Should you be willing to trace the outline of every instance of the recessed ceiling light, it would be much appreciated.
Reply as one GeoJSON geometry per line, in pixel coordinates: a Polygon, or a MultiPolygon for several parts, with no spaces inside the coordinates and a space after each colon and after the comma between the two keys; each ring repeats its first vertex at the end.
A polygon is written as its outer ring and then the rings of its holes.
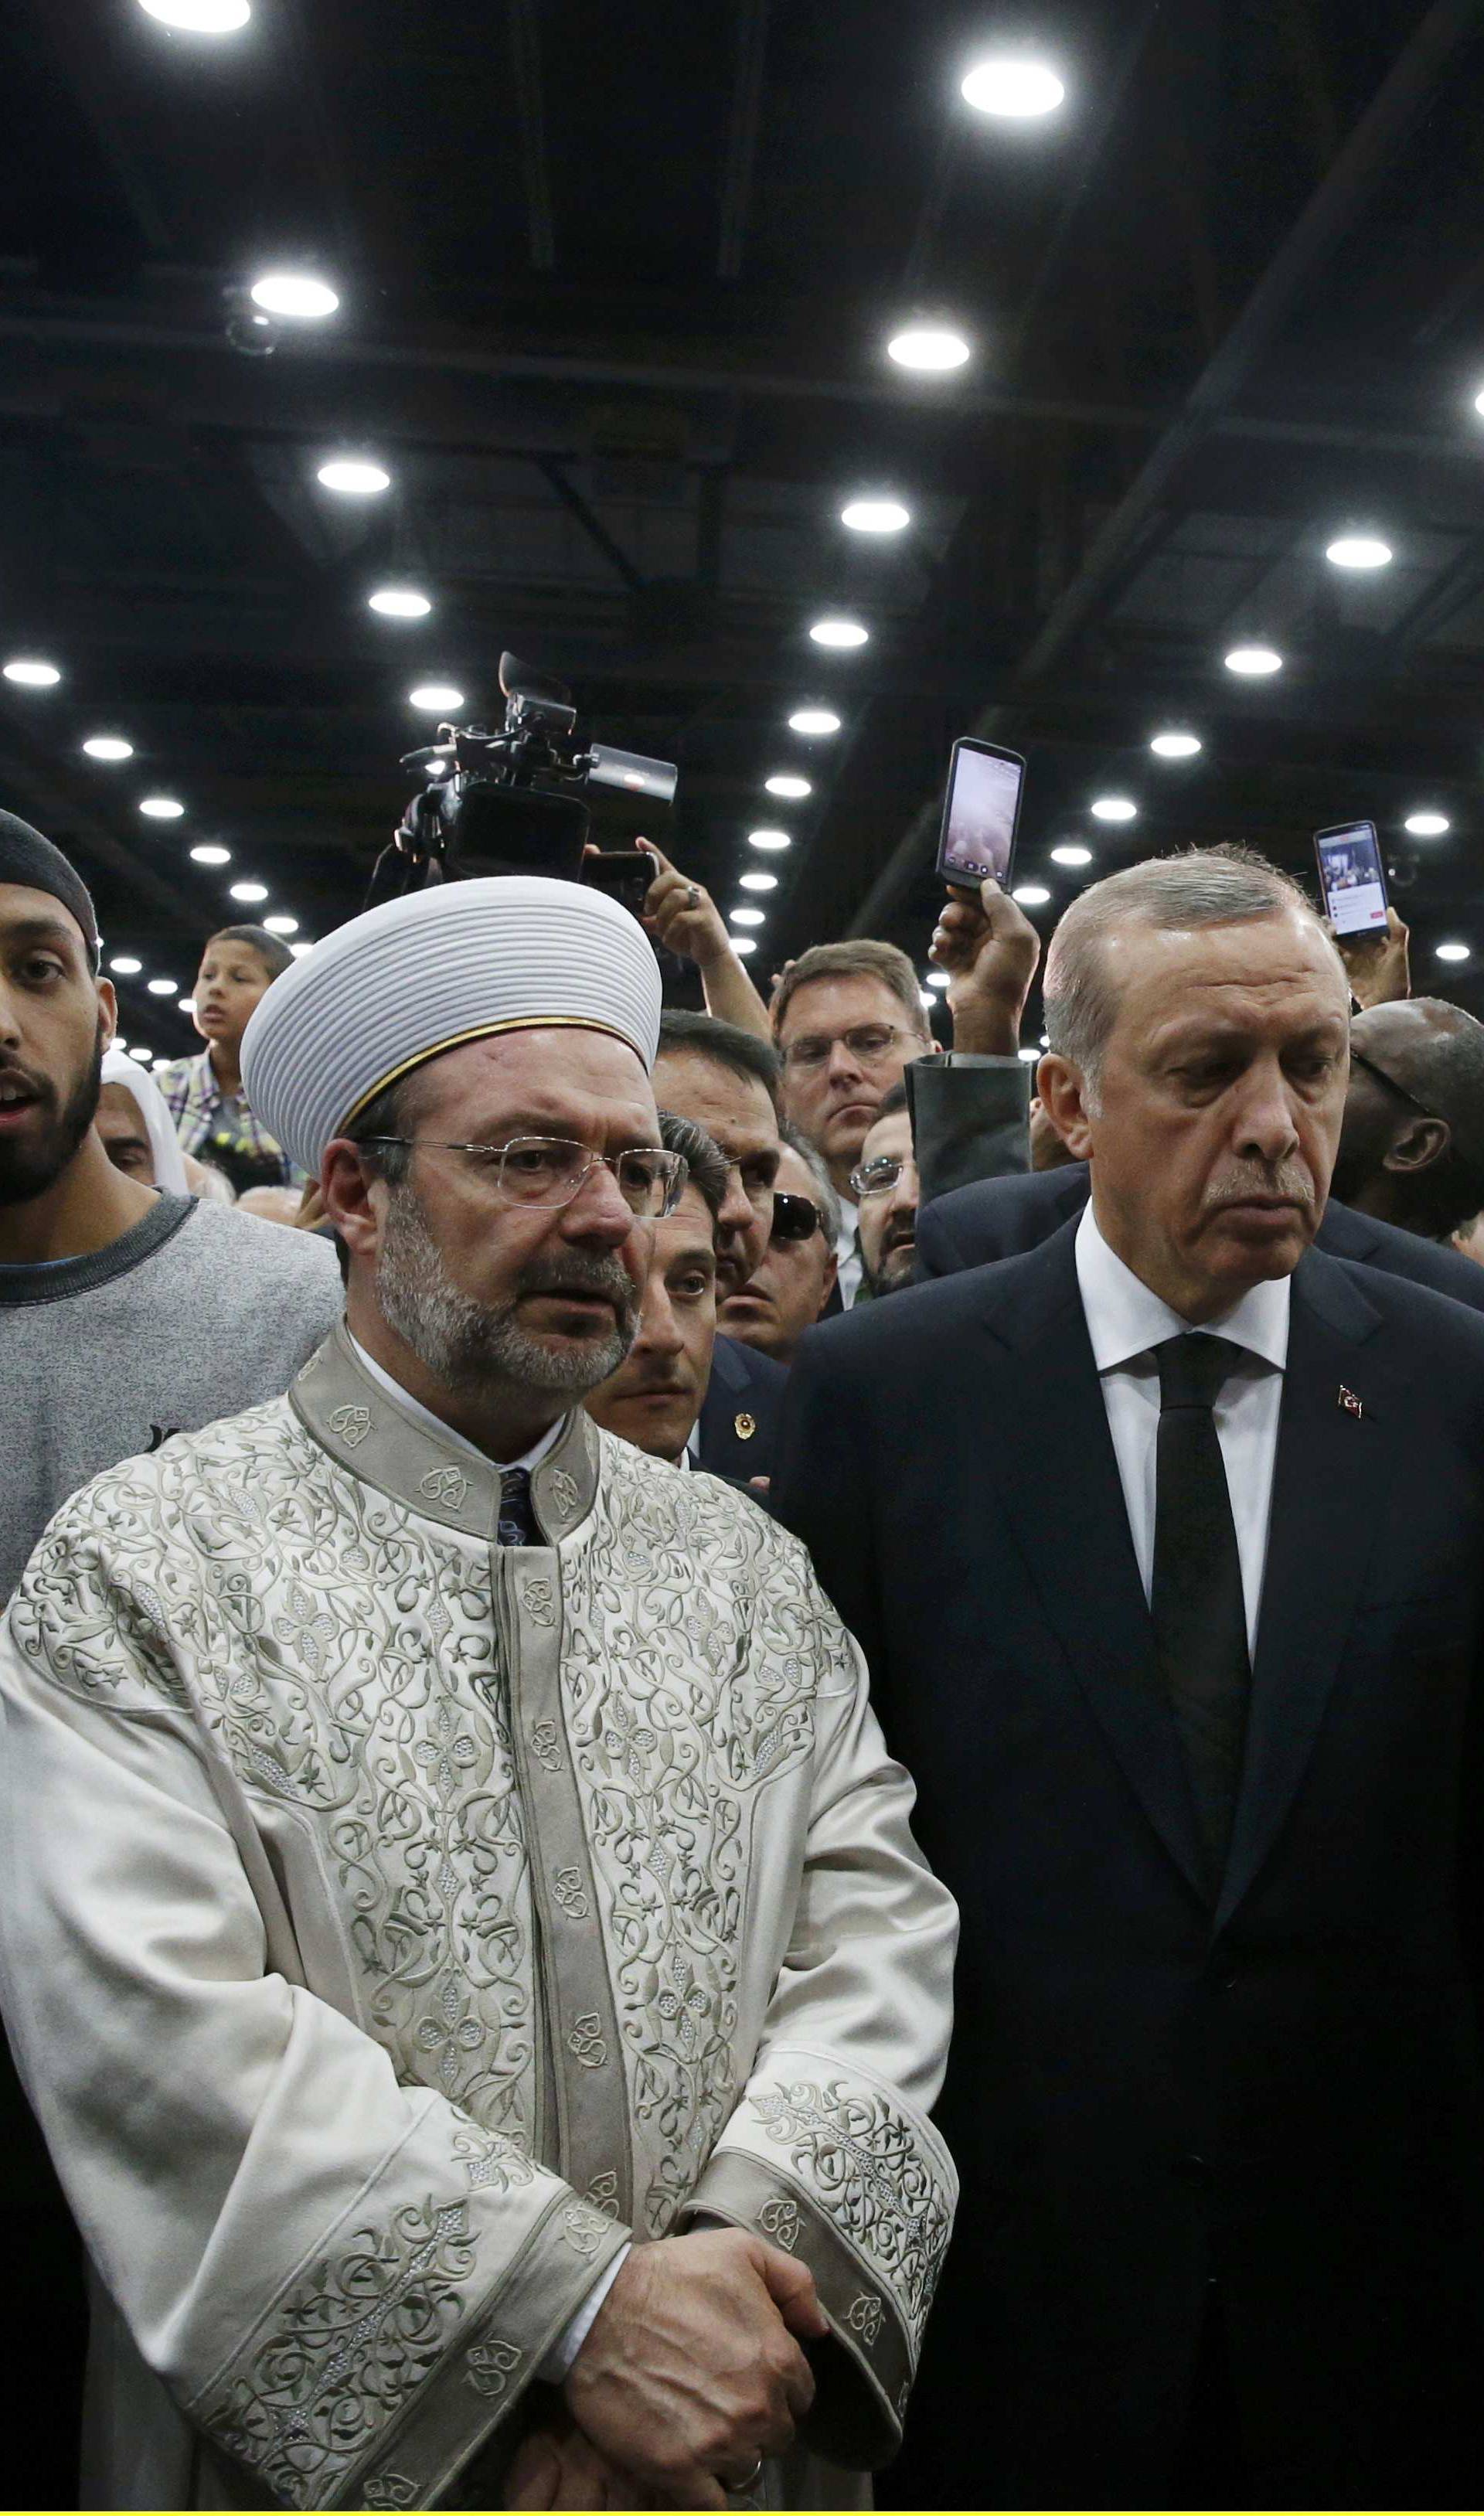
{"type": "Polygon", "coordinates": [[[249,904],[258,903],[269,898],[268,887],[256,881],[244,881],[233,885],[229,895],[237,902],[249,904]]]}
{"type": "Polygon", "coordinates": [[[1463,942],[1451,941],[1439,944],[1436,947],[1436,957],[1446,962],[1464,962],[1470,957],[1470,947],[1463,942]]]}
{"type": "Polygon", "coordinates": [[[297,960],[307,956],[314,948],[313,943],[308,940],[301,940],[293,943],[288,946],[291,956],[297,960]]]}
{"type": "Polygon", "coordinates": [[[418,591],[408,588],[387,587],[374,591],[368,598],[368,608],[386,616],[397,618],[419,618],[427,615],[432,609],[431,600],[418,591]]]}
{"type": "Polygon", "coordinates": [[[1040,1051],[1035,1047],[1021,1046],[1018,1051],[1018,1055],[1021,1062],[1029,1064],[1036,1064],[1039,1061],[1040,1051]]]}
{"type": "Polygon", "coordinates": [[[766,911],[756,907],[738,906],[729,911],[729,921],[734,925],[746,928],[754,928],[764,924],[766,917],[766,911]]]}
{"type": "Polygon", "coordinates": [[[154,1051],[145,1046],[141,1045],[130,1048],[127,1053],[132,1059],[144,1065],[151,1065],[154,1060],[154,1051]]]}
{"type": "Polygon", "coordinates": [[[887,345],[888,356],[898,364],[913,372],[926,373],[946,373],[960,367],[969,359],[971,354],[969,342],[959,333],[945,324],[915,323],[906,327],[891,338],[887,345]]]}
{"type": "Polygon", "coordinates": [[[740,956],[747,956],[753,953],[757,947],[756,939],[748,936],[739,936],[734,939],[732,946],[733,951],[740,956]]]}
{"type": "Polygon", "coordinates": [[[81,747],[88,756],[103,762],[119,762],[133,757],[134,745],[120,736],[98,735],[85,739],[81,747]]]}
{"type": "Polygon", "coordinates": [[[761,828],[748,832],[748,844],[755,849],[767,853],[783,852],[791,847],[792,841],[789,834],[780,829],[761,828]]]}
{"type": "Polygon", "coordinates": [[[223,846],[215,844],[201,844],[191,848],[190,854],[192,860],[200,864],[210,866],[221,866],[231,861],[231,851],[223,846]]]}
{"type": "Polygon", "coordinates": [[[148,981],[148,991],[156,996],[177,996],[180,992],[178,984],[169,978],[157,977],[148,981]]]}
{"type": "Polygon", "coordinates": [[[740,883],[742,888],[750,892],[767,893],[778,887],[778,878],[771,873],[760,870],[750,870],[741,874],[740,883]]]}
{"type": "Polygon", "coordinates": [[[1022,906],[1040,906],[1049,902],[1052,894],[1046,887],[1034,883],[1018,885],[1012,892],[1012,898],[1022,906]]]}
{"type": "Polygon", "coordinates": [[[841,511],[840,521],[851,530],[871,534],[891,534],[906,528],[912,521],[910,511],[897,500],[865,498],[851,501],[841,511]]]}
{"type": "Polygon", "coordinates": [[[860,622],[841,616],[827,615],[814,622],[809,629],[810,638],[819,645],[830,648],[847,649],[859,648],[868,642],[869,632],[860,622]]]}
{"type": "Polygon", "coordinates": [[[140,0],[145,12],[156,21],[184,31],[223,34],[237,31],[250,21],[251,14],[249,0],[140,0]]]}
{"type": "Polygon", "coordinates": [[[4,677],[13,683],[24,687],[42,689],[55,687],[63,679],[60,670],[49,662],[38,658],[19,657],[6,662],[3,667],[4,677]]]}
{"type": "Polygon", "coordinates": [[[175,819],[184,817],[186,807],[179,799],[165,795],[151,795],[141,800],[138,809],[143,816],[158,819],[175,819]]]}
{"type": "Polygon", "coordinates": [[[830,735],[840,731],[841,721],[831,710],[822,707],[803,707],[794,711],[787,721],[790,730],[801,735],[830,735]]]}
{"type": "Polygon", "coordinates": [[[324,318],[336,313],[340,303],[337,293],[323,281],[308,273],[277,270],[264,274],[252,284],[249,294],[253,303],[268,314],[291,319],[316,320],[324,318]]]}
{"type": "Polygon", "coordinates": [[[924,988],[919,990],[919,1003],[923,1010],[931,1012],[939,1000],[924,988]]]}
{"type": "Polygon", "coordinates": [[[111,973],[124,977],[134,977],[141,973],[143,965],[140,959],[131,955],[123,954],[111,957],[107,965],[111,973]]]}
{"type": "Polygon", "coordinates": [[[966,102],[976,109],[1000,118],[1033,119],[1057,109],[1065,98],[1064,84],[1046,64],[1032,59],[997,56],[973,66],[961,81],[960,92],[966,102]]]}
{"type": "Polygon", "coordinates": [[[1109,822],[1127,822],[1137,817],[1138,807],[1130,798],[1114,795],[1099,797],[1092,802],[1090,809],[1094,817],[1109,822]]]}
{"type": "Polygon", "coordinates": [[[1390,563],[1393,556],[1391,547],[1378,536],[1359,534],[1340,535],[1328,545],[1326,551],[1327,560],[1336,566],[1353,570],[1369,570],[1382,567],[1390,563]]]}
{"type": "Polygon", "coordinates": [[[951,975],[945,971],[934,970],[927,973],[926,984],[929,988],[946,989],[952,983],[951,975]]]}
{"type": "Polygon", "coordinates": [[[465,703],[464,693],[451,684],[435,684],[419,685],[408,693],[408,704],[417,710],[442,714],[462,708],[465,703]]]}
{"type": "Polygon", "coordinates": [[[1050,851],[1051,860],[1064,866],[1080,867],[1091,862],[1091,851],[1084,846],[1070,843],[1054,846],[1050,851]]]}
{"type": "Polygon", "coordinates": [[[1181,759],[1193,757],[1203,750],[1202,739],[1188,732],[1168,731],[1157,734],[1151,739],[1150,749],[1161,758],[1181,759]]]}
{"type": "Polygon", "coordinates": [[[195,1001],[193,997],[179,997],[177,1009],[188,1016],[193,1016],[195,1009],[195,1001]]]}
{"type": "Polygon", "coordinates": [[[1475,397],[1473,408],[1484,417],[1484,389],[1475,397]]]}
{"type": "Polygon", "coordinates": [[[367,460],[352,458],[335,458],[320,465],[317,477],[320,484],[337,493],[354,496],[375,495],[386,490],[391,486],[391,475],[378,464],[367,460]]]}
{"type": "Polygon", "coordinates": [[[771,775],[765,781],[766,791],[785,800],[804,800],[812,791],[812,785],[810,780],[800,776],[787,773],[771,775]]]}
{"type": "Polygon", "coordinates": [[[1409,833],[1418,837],[1434,837],[1443,835],[1450,829],[1451,823],[1447,817],[1434,811],[1422,810],[1415,812],[1407,817],[1404,826],[1409,833]]]}
{"type": "Polygon", "coordinates": [[[1261,645],[1243,645],[1228,650],[1224,658],[1226,669],[1238,675],[1249,677],[1262,677],[1282,670],[1284,658],[1277,650],[1261,645]]]}
{"type": "Polygon", "coordinates": [[[265,917],[262,922],[266,931],[280,936],[289,936],[297,933],[299,921],[295,917],[285,914],[273,914],[265,917]]]}

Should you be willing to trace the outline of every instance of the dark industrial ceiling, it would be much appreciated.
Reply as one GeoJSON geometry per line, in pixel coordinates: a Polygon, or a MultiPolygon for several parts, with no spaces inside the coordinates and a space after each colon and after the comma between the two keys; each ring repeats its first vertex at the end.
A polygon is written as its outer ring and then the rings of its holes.
{"type": "Polygon", "coordinates": [[[844,930],[890,934],[922,958],[933,916],[932,829],[949,740],[974,726],[1030,756],[1020,871],[1068,897],[1052,844],[1083,840],[1095,872],[1161,847],[1240,836],[1303,870],[1314,826],[1368,813],[1381,828],[1416,939],[1416,982],[1484,1009],[1480,683],[1484,650],[1484,255],[1477,133],[1484,124],[1484,0],[1043,0],[1016,12],[855,0],[701,0],[622,11],[557,0],[258,0],[243,35],[220,42],[170,31],[131,0],[14,0],[0,32],[0,650],[60,666],[53,690],[0,684],[0,797],[67,846],[96,886],[109,944],[146,964],[123,997],[130,1037],[177,1050],[186,1018],[142,989],[150,973],[182,979],[244,875],[314,937],[353,911],[405,792],[397,757],[428,734],[406,692],[447,679],[488,711],[503,646],[568,678],[596,734],[680,763],[672,853],[730,904],[748,863],[779,872],[754,969],[844,930]],[[998,41],[1040,50],[1066,78],[1065,106],[1036,124],[983,119],[958,98],[963,67],[998,41]],[[233,346],[233,292],[272,263],[319,270],[342,298],[329,322],[282,326],[271,356],[233,346]],[[915,378],[884,356],[888,334],[916,310],[953,318],[975,348],[956,375],[915,378]],[[338,500],[315,476],[341,449],[374,453],[394,478],[381,499],[338,500]],[[838,509],[863,489],[900,494],[912,523],[889,540],[847,533],[838,509]],[[1323,556],[1347,525],[1383,534],[1392,565],[1352,577],[1323,556]],[[824,610],[851,612],[871,634],[854,653],[825,652],[806,634],[824,610]],[[429,617],[392,622],[365,608],[379,582],[424,587],[429,617]],[[1221,659],[1242,637],[1270,641],[1285,670],[1245,683],[1221,659]],[[1153,759],[1149,734],[1176,723],[1204,740],[1191,762],[1153,759]],[[807,700],[839,713],[837,736],[801,739],[785,719],[807,700]],[[85,735],[121,733],[136,755],[110,767],[82,756],[85,735]],[[745,844],[759,822],[790,829],[791,851],[762,860],[745,844]],[[780,807],[762,780],[801,768],[814,793],[780,807]],[[1446,836],[1413,841],[1401,824],[1420,806],[1449,818],[1446,836]],[[1122,827],[1087,817],[1110,791],[1140,806],[1122,827]],[[151,791],[187,804],[174,823],[140,817],[151,791]],[[200,841],[231,847],[229,869],[190,861],[200,841]],[[1468,965],[1434,960],[1449,939],[1472,944],[1468,965]]]}

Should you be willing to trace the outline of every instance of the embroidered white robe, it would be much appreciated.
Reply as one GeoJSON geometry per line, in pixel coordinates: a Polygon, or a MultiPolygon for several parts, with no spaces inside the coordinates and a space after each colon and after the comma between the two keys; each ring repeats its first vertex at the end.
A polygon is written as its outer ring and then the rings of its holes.
{"type": "MultiPolygon", "coordinates": [[[[0,1937],[6,2017],[22,2072],[105,2289],[86,2497],[97,2506],[415,2506],[496,2482],[538,2363],[627,2235],[652,2240],[701,2212],[755,2229],[810,2264],[832,2326],[805,2446],[857,2471],[891,2454],[954,2202],[954,2169],[928,2119],[946,2054],[955,1913],[910,1836],[911,1782],[883,1750],[857,1652],[792,1538],[729,1487],[657,1463],[575,1415],[531,1481],[541,1545],[497,1546],[498,1477],[414,1420],[363,1371],[338,1330],[283,1400],[125,1462],[76,1494],[52,1524],[18,1589],[0,1650],[4,1797],[0,1937]]],[[[850,2503],[860,2486],[815,2468],[764,2479],[774,2505],[850,2503]]]]}

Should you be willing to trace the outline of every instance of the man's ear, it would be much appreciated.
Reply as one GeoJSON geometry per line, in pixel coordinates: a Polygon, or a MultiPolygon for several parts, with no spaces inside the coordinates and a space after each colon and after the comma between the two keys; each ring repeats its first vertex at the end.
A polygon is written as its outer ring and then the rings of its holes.
{"type": "Polygon", "coordinates": [[[1040,1058],[1036,1077],[1037,1088],[1044,1112],[1076,1160],[1089,1159],[1092,1150],[1091,1129],[1087,1112],[1085,1084],[1081,1069],[1065,1058],[1051,1052],[1040,1058]]]}
{"type": "Polygon", "coordinates": [[[1415,1173],[1432,1166],[1444,1156],[1452,1143],[1451,1129],[1447,1121],[1439,1117],[1420,1113],[1406,1120],[1383,1158],[1382,1168],[1397,1172],[1415,1173]]]}
{"type": "Polygon", "coordinates": [[[819,1317],[823,1317],[835,1288],[838,1273],[838,1260],[837,1253],[831,1249],[827,1262],[822,1287],[822,1293],[819,1317]]]}
{"type": "Polygon", "coordinates": [[[326,1214],[353,1256],[371,1260],[377,1252],[385,1210],[385,1184],[369,1170],[358,1147],[348,1139],[336,1139],[324,1150],[318,1181],[326,1214]]]}
{"type": "Polygon", "coordinates": [[[101,1047],[105,1053],[112,1046],[118,1027],[118,1020],[116,992],[110,981],[101,978],[96,983],[100,1013],[99,1027],[101,1047]]]}

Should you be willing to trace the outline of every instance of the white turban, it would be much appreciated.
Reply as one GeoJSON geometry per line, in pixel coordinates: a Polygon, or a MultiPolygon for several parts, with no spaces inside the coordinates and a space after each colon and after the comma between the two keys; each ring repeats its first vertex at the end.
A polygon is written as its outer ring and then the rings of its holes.
{"type": "Polygon", "coordinates": [[[121,1085],[130,1093],[139,1109],[149,1146],[155,1187],[163,1192],[185,1196],[191,1195],[181,1147],[171,1113],[160,1090],[140,1063],[118,1048],[108,1048],[102,1061],[101,1082],[121,1085]]]}
{"type": "Polygon", "coordinates": [[[637,920],[604,893],[575,883],[535,876],[504,876],[449,883],[382,904],[342,925],[273,984],[250,1018],[239,1051],[244,1093],[251,1111],[299,1165],[317,1174],[324,1148],[381,1092],[416,1067],[459,1044],[511,1029],[551,1025],[600,1029],[628,1042],[649,1071],[657,1054],[661,993],[657,956],[637,920]]]}

